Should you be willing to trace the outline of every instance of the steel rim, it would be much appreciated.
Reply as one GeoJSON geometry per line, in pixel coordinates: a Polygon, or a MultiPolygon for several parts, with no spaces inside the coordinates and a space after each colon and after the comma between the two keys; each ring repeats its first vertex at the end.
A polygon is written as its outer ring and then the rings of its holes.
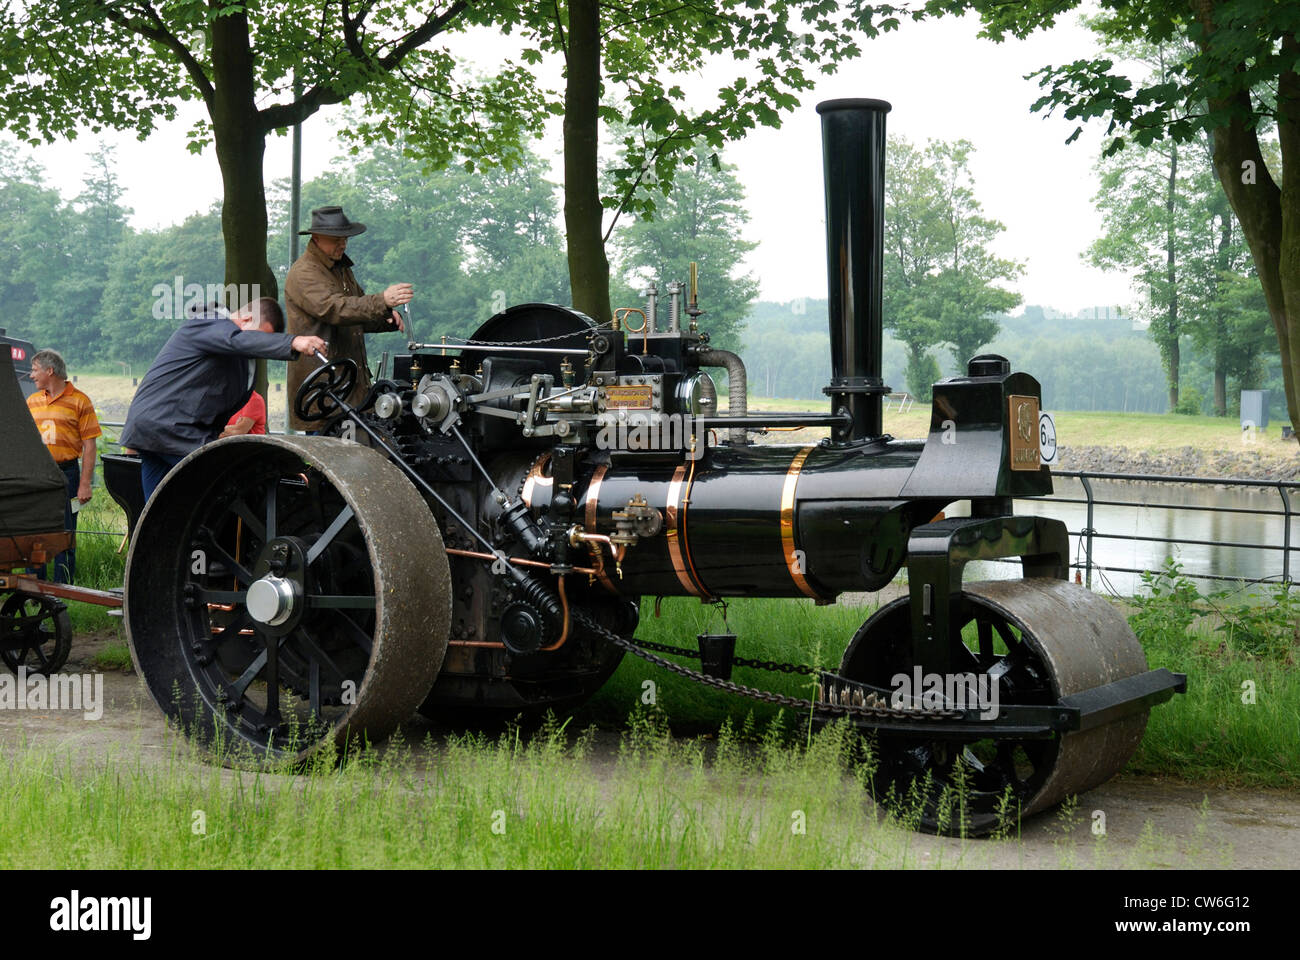
{"type": "Polygon", "coordinates": [[[354,444],[319,438],[235,438],[194,453],[159,488],[144,515],[128,561],[126,616],[133,657],[158,705],[194,738],[235,764],[251,759],[303,759],[332,740],[341,746],[351,733],[376,740],[411,715],[431,686],[445,650],[449,613],[446,560],[436,522],[410,484],[378,454],[354,444]]]}
{"type": "MultiPolygon", "coordinates": [[[[900,817],[929,832],[981,835],[1009,827],[1018,819],[1099,784],[1121,769],[1140,741],[1147,714],[1143,713],[1087,731],[1052,735],[1050,739],[983,738],[943,739],[874,733],[876,767],[872,784],[875,798],[900,817]]],[[[1042,579],[966,584],[948,641],[954,670],[996,679],[999,705],[1048,705],[1067,694],[1146,670],[1145,658],[1127,623],[1105,601],[1072,584],[1042,579]]],[[[844,675],[888,688],[895,673],[912,673],[909,601],[904,597],[882,608],[862,626],[847,650],[841,668],[844,675]]]]}

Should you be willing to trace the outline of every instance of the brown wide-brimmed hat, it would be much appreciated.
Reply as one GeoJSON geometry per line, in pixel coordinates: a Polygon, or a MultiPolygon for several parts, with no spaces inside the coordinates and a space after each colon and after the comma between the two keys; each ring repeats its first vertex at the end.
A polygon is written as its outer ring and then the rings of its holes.
{"type": "Polygon", "coordinates": [[[367,229],[365,224],[348,220],[340,206],[330,206],[314,209],[311,214],[311,225],[309,229],[299,231],[299,235],[316,234],[340,237],[349,237],[363,233],[367,229]]]}

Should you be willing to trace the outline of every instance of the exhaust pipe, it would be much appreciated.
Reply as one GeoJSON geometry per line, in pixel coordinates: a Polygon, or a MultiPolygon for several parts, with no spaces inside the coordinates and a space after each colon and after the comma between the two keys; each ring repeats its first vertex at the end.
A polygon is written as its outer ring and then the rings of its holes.
{"type": "Polygon", "coordinates": [[[883,240],[885,167],[885,118],[892,106],[886,101],[871,99],[836,99],[816,105],[822,121],[827,247],[831,382],[822,391],[831,397],[832,412],[844,410],[852,417],[850,425],[835,430],[834,439],[848,442],[882,435],[881,396],[891,391],[881,380],[883,240]]]}

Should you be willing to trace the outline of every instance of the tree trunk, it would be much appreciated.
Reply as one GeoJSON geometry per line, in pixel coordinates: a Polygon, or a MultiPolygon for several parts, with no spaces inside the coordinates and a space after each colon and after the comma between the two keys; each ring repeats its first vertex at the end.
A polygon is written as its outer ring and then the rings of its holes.
{"type": "Polygon", "coordinates": [[[1167,191],[1166,209],[1167,215],[1167,256],[1166,279],[1169,299],[1167,329],[1165,333],[1169,343],[1165,351],[1166,357],[1170,413],[1175,412],[1179,401],[1179,372],[1180,360],[1179,341],[1178,294],[1176,270],[1176,231],[1175,227],[1176,183],[1178,155],[1176,144],[1171,146],[1171,155],[1167,191]]]}
{"type": "Polygon", "coordinates": [[[598,175],[600,68],[601,45],[598,0],[571,0],[569,7],[565,116],[563,126],[565,193],[564,210],[573,305],[599,323],[608,323],[612,315],[609,294],[609,267],[602,234],[603,209],[600,202],[598,175]]]}
{"type": "MultiPolygon", "coordinates": [[[[1228,338],[1226,312],[1221,307],[1219,297],[1215,296],[1215,329],[1218,334],[1214,351],[1214,406],[1215,416],[1227,417],[1226,384],[1226,358],[1228,338]]],[[[1218,260],[1219,278],[1215,282],[1217,286],[1223,283],[1223,278],[1231,268],[1230,257],[1232,238],[1231,220],[1227,210],[1221,210],[1219,215],[1220,227],[1220,236],[1218,248],[1218,260]]]]}
{"type": "MultiPolygon", "coordinates": [[[[213,97],[211,115],[216,153],[223,180],[222,224],[226,255],[225,272],[228,299],[236,298],[242,285],[252,300],[259,296],[278,298],[277,283],[267,261],[267,219],[263,169],[265,131],[257,113],[254,63],[249,41],[247,14],[237,11],[212,20],[213,97]]],[[[267,381],[265,360],[257,361],[254,389],[267,397],[267,381]]],[[[228,301],[227,306],[234,309],[244,305],[228,301]]]]}
{"type": "MultiPolygon", "coordinates": [[[[1255,130],[1245,120],[1251,110],[1250,93],[1241,91],[1228,97],[1208,99],[1210,111],[1234,113],[1231,123],[1213,129],[1213,159],[1215,171],[1237,217],[1255,263],[1278,340],[1289,417],[1292,425],[1300,428],[1300,396],[1296,395],[1300,370],[1300,181],[1294,176],[1285,177],[1286,190],[1279,189],[1266,166],[1255,130]]],[[[1283,170],[1300,169],[1300,74],[1293,70],[1281,73],[1278,84],[1277,125],[1283,170]]],[[[1198,43],[1205,50],[1217,26],[1214,21],[1214,4],[1208,0],[1194,0],[1192,7],[1206,34],[1198,43]]],[[[1300,51],[1300,42],[1292,35],[1283,38],[1282,52],[1293,55],[1300,51]]]]}

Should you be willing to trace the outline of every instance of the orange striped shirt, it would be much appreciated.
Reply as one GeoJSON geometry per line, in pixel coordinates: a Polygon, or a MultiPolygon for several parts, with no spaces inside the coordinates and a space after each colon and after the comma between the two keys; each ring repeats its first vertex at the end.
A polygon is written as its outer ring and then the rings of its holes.
{"type": "Polygon", "coordinates": [[[40,431],[42,439],[57,463],[81,459],[84,440],[99,437],[102,433],[91,400],[69,381],[59,396],[51,398],[46,390],[37,390],[27,398],[28,407],[40,431]]]}

